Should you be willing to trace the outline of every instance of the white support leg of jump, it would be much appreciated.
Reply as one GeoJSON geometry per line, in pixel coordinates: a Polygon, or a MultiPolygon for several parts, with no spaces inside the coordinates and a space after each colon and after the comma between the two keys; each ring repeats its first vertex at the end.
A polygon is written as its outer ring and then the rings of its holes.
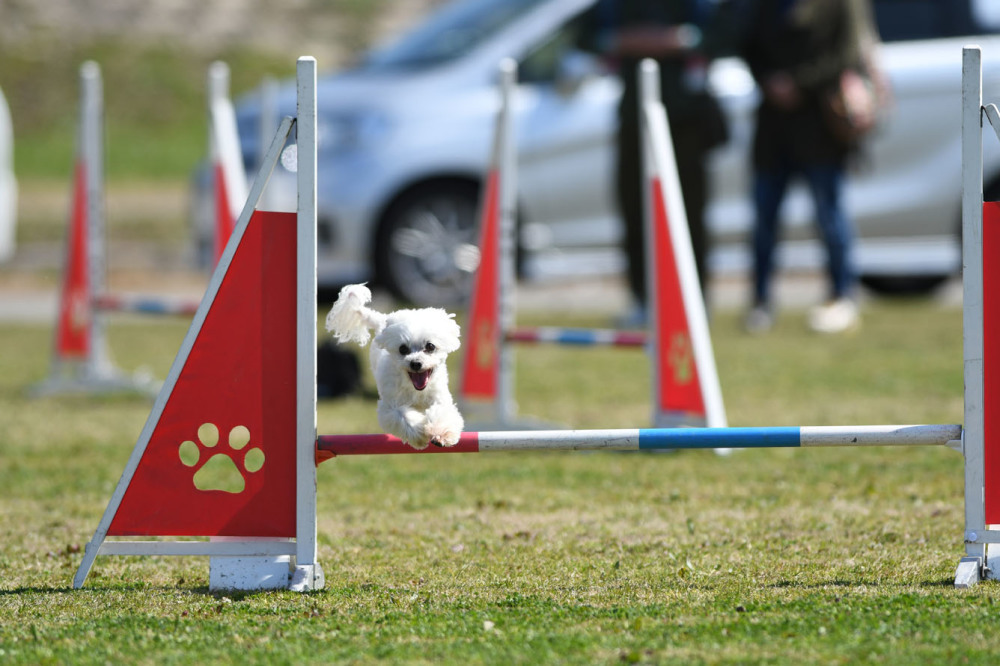
{"type": "Polygon", "coordinates": [[[514,393],[514,360],[509,347],[504,342],[504,335],[514,327],[516,307],[516,204],[517,182],[516,137],[514,133],[513,110],[513,99],[517,83],[517,63],[511,59],[504,59],[500,64],[501,103],[495,145],[493,149],[499,160],[500,185],[499,246],[500,258],[498,280],[498,299],[500,334],[497,417],[501,423],[514,423],[517,409],[514,393]]]}
{"type": "MultiPolygon", "coordinates": [[[[279,589],[289,589],[294,564],[292,555],[286,554],[249,554],[243,553],[236,555],[212,555],[209,559],[209,590],[214,591],[241,590],[245,591],[279,589]]],[[[211,543],[237,542],[245,544],[248,540],[244,538],[212,537],[211,543]]],[[[260,539],[262,543],[274,542],[276,540],[260,539]]]]}
{"type": "Polygon", "coordinates": [[[317,300],[317,71],[315,58],[299,58],[297,67],[298,85],[298,203],[297,338],[296,464],[297,482],[296,565],[289,587],[297,592],[322,588],[325,583],[323,571],[317,560],[316,489],[315,443],[317,434],[317,394],[316,390],[317,346],[316,304],[317,300]]]}
{"type": "MultiPolygon", "coordinates": [[[[315,385],[316,351],[316,64],[313,58],[302,58],[298,64],[298,119],[285,118],[279,126],[251,188],[231,240],[225,249],[137,443],[73,579],[74,588],[83,587],[97,555],[207,555],[210,559],[210,589],[249,590],[280,588],[305,591],[323,588],[324,574],[316,558],[316,390],[315,385]],[[293,129],[297,129],[298,209],[295,217],[294,294],[288,304],[294,306],[294,413],[288,413],[295,433],[293,446],[283,446],[294,456],[292,496],[281,500],[281,506],[295,506],[292,524],[284,537],[237,536],[215,537],[208,541],[108,541],[108,535],[151,534],[142,526],[112,528],[121,507],[141,503],[127,499],[138,470],[158,463],[144,465],[147,449],[159,426],[218,297],[271,174],[293,129]]],[[[193,527],[200,522],[194,520],[191,527],[161,527],[165,534],[195,536],[217,532],[176,530],[218,530],[214,527],[193,527]]],[[[176,472],[177,462],[164,466],[166,476],[176,472]]],[[[277,526],[266,528],[282,534],[287,527],[277,526]]],[[[283,267],[285,259],[276,256],[276,266],[283,267]]],[[[178,495],[181,502],[190,502],[190,495],[178,495]]],[[[195,365],[205,367],[204,355],[195,365]]],[[[266,486],[257,490],[266,496],[266,486]]],[[[238,299],[228,299],[229,307],[238,299]]]]}
{"type": "Polygon", "coordinates": [[[966,555],[956,568],[955,587],[968,587],[982,578],[987,552],[986,545],[978,542],[978,534],[985,531],[984,484],[983,356],[984,352],[983,324],[982,189],[982,97],[981,52],[978,48],[964,48],[963,53],[962,102],[962,167],[963,189],[962,212],[963,238],[963,342],[965,399],[964,406],[963,453],[965,460],[965,529],[966,555]]]}

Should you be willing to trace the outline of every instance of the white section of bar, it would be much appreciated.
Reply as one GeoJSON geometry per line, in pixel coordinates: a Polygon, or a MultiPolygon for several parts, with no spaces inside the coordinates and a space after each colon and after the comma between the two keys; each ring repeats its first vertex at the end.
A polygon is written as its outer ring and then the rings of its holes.
{"type": "Polygon", "coordinates": [[[639,450],[640,429],[615,429],[613,430],[570,430],[487,432],[479,433],[479,448],[480,452],[493,451],[530,450],[639,450]]]}
{"type": "Polygon", "coordinates": [[[808,426],[800,428],[800,447],[879,446],[901,446],[946,445],[950,442],[960,440],[962,433],[962,425],[886,425],[884,426],[808,426]]]}

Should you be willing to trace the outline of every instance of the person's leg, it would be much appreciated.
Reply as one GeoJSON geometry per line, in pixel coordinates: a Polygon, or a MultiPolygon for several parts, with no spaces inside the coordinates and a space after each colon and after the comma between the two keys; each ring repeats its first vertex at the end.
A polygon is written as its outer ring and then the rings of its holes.
{"type": "Polygon", "coordinates": [[[754,199],[756,219],[753,234],[754,281],[754,306],[765,308],[770,307],[770,285],[773,272],[774,255],[778,239],[778,225],[780,207],[787,188],[791,171],[786,167],[757,169],[754,174],[754,199]]]}
{"type": "Polygon", "coordinates": [[[645,238],[643,225],[644,211],[644,204],[642,182],[642,161],[637,112],[635,119],[629,119],[629,110],[623,109],[620,115],[620,123],[618,140],[617,187],[618,204],[623,226],[623,248],[626,254],[628,285],[637,305],[641,307],[646,305],[645,238]]]}
{"type": "Polygon", "coordinates": [[[704,214],[706,206],[707,190],[704,143],[698,124],[690,123],[671,129],[679,178],[696,266],[703,297],[707,299],[706,289],[708,285],[708,256],[710,248],[710,236],[707,228],[704,214]]]}
{"type": "Polygon", "coordinates": [[[842,204],[843,169],[835,164],[809,166],[803,170],[812,193],[816,207],[816,215],[822,238],[827,249],[830,280],[830,301],[813,309],[809,315],[809,326],[819,333],[836,333],[855,328],[859,322],[858,308],[852,299],[856,279],[852,265],[853,232],[850,220],[842,204]]]}
{"type": "Polygon", "coordinates": [[[852,297],[856,279],[852,263],[853,229],[842,203],[844,173],[842,168],[837,164],[809,165],[803,171],[815,203],[816,216],[821,236],[827,251],[830,282],[830,299],[835,300],[852,297]]]}

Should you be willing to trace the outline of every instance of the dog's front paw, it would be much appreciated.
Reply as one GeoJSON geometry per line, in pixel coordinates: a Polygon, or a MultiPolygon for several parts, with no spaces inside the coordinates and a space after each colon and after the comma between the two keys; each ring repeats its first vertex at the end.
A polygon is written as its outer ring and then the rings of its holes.
{"type": "Polygon", "coordinates": [[[419,439],[415,438],[405,439],[404,438],[403,442],[413,448],[417,450],[422,450],[427,448],[430,443],[435,443],[437,445],[433,440],[429,441],[424,438],[419,439]]]}
{"type": "Polygon", "coordinates": [[[453,447],[459,443],[461,432],[448,429],[441,429],[429,428],[429,434],[430,436],[429,443],[438,447],[453,447]]]}

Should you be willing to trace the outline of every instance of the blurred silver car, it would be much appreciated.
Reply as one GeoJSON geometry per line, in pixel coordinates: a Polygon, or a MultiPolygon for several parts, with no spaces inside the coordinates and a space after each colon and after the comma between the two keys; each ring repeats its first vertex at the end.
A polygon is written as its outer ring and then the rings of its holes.
{"type": "MultiPolygon", "coordinates": [[[[615,110],[621,86],[595,59],[574,49],[576,30],[594,0],[459,0],[445,6],[397,42],[372,52],[353,68],[321,78],[319,92],[319,277],[322,288],[369,279],[387,287],[399,298],[419,304],[453,304],[465,297],[477,256],[474,226],[498,100],[497,65],[503,57],[517,58],[520,80],[514,102],[519,161],[518,206],[521,276],[534,279],[618,271],[624,265],[613,188],[615,110]]],[[[1000,90],[1000,3],[995,0],[873,0],[884,43],[882,53],[895,103],[848,186],[847,201],[858,230],[856,261],[864,283],[880,291],[928,291],[959,269],[961,46],[974,41],[984,47],[984,90],[1000,90]]],[[[748,269],[747,237],[752,223],[748,153],[758,92],[744,64],[734,58],[716,62],[709,78],[729,117],[732,140],[711,159],[712,194],[707,214],[715,245],[710,261],[716,274],[748,269]]],[[[814,230],[811,202],[801,188],[784,203],[785,232],[778,259],[784,268],[816,268],[825,260],[814,230]]],[[[271,106],[256,92],[237,102],[238,123],[249,174],[261,152],[261,119],[294,113],[294,89],[289,83],[278,88],[271,106]]],[[[292,175],[278,166],[269,197],[274,208],[294,208],[292,175]]],[[[985,159],[986,191],[1000,197],[1000,150],[987,141],[985,159]]]]}

